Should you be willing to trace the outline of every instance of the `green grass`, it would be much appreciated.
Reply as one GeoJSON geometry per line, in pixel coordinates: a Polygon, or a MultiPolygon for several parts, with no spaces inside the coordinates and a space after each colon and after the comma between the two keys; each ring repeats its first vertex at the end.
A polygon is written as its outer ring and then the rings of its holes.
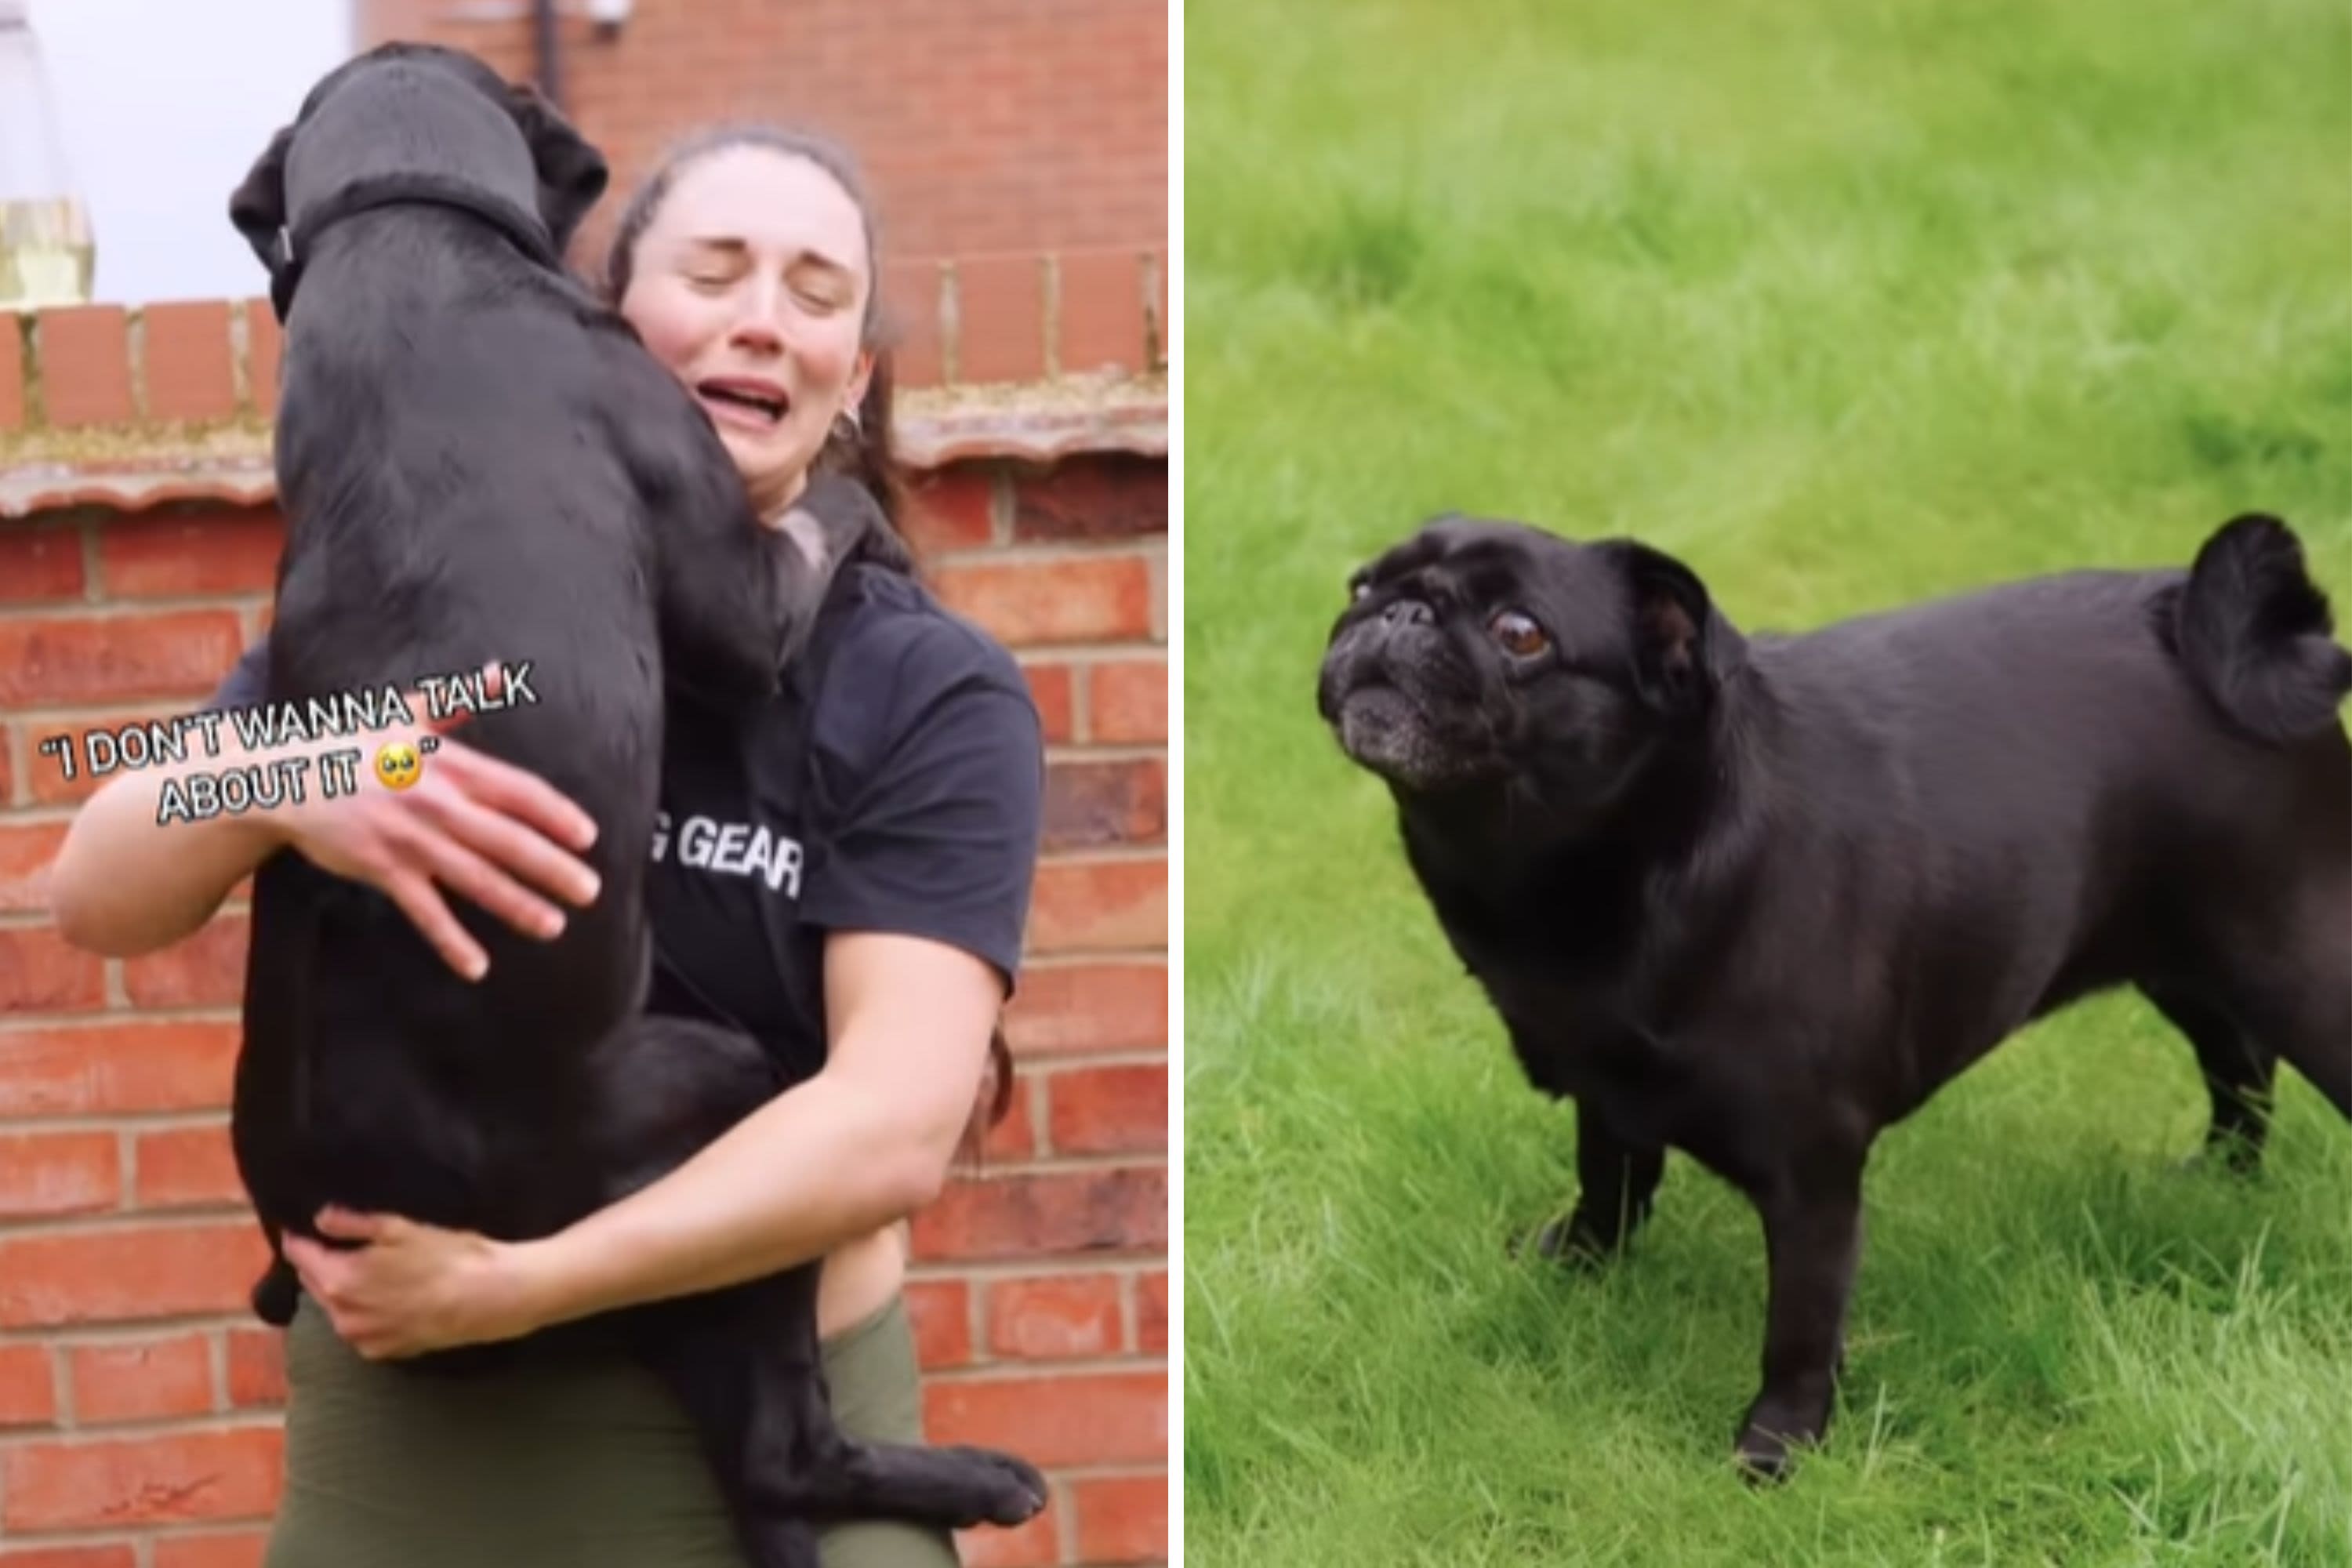
{"type": "Polygon", "coordinates": [[[1990,0],[1968,5],[1670,0],[1417,5],[1192,0],[1186,7],[1186,1547],[1196,1565],[1484,1564],[2315,1564],[2352,1563],[2352,1134],[2295,1079],[2261,1183],[2180,1173],[2205,1105],[2189,1049],[2136,999],[2099,1000],[2013,1041],[1878,1145],[1843,1406],[1829,1446],[1778,1491],[1741,1488],[1727,1459],[1760,1347],[1763,1248],[1745,1203],[1677,1157],[1637,1258],[1591,1282],[1508,1258],[1506,1242],[1562,1208],[1574,1189],[1572,1115],[1530,1094],[1402,868],[1385,792],[1342,761],[1314,717],[1313,674],[1349,569],[1435,510],[1516,515],[1580,535],[1629,531],[1684,556],[1743,627],[1794,628],[1981,583],[2077,565],[2181,563],[2226,516],[2272,509],[2298,526],[2323,581],[2352,616],[2352,18],[2338,0],[1990,0]]]}

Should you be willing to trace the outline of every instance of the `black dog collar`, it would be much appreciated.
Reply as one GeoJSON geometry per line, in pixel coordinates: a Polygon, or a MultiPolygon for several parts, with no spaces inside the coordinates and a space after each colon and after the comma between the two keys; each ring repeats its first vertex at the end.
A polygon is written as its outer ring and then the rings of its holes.
{"type": "Polygon", "coordinates": [[[306,261],[322,234],[338,223],[365,212],[400,204],[428,204],[456,208],[488,223],[535,261],[560,271],[562,263],[543,221],[514,202],[449,176],[426,174],[395,174],[360,179],[320,201],[291,225],[281,225],[270,266],[272,307],[280,323],[286,321],[306,261]]]}

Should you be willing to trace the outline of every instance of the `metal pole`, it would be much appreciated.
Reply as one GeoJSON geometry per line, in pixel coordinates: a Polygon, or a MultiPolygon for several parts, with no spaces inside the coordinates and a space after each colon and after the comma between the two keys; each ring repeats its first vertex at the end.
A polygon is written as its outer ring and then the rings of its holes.
{"type": "Polygon", "coordinates": [[[555,0],[533,0],[532,7],[535,38],[537,80],[539,91],[559,111],[562,110],[560,49],[555,0]]]}

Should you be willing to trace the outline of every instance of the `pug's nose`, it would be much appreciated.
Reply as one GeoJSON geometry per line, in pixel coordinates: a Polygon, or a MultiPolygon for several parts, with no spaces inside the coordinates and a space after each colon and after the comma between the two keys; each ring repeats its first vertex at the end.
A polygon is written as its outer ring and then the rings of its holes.
{"type": "Polygon", "coordinates": [[[1416,599],[1398,599],[1386,606],[1382,614],[1383,621],[1391,626],[1426,625],[1433,623],[1434,618],[1433,611],[1428,604],[1416,599]]]}

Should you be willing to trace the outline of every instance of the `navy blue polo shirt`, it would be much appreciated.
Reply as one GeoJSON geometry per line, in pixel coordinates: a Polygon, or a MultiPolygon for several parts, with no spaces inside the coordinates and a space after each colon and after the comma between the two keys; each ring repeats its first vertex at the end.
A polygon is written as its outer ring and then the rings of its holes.
{"type": "MultiPolygon", "coordinates": [[[[816,628],[775,699],[740,714],[717,710],[674,688],[667,705],[661,805],[646,893],[657,954],[649,1009],[729,1024],[758,1037],[793,1082],[821,1068],[826,1051],[822,961],[824,934],[837,930],[889,932],[933,939],[982,957],[1011,985],[1016,973],[1042,832],[1044,767],[1040,719],[1016,662],[984,633],[945,609],[913,578],[862,562],[845,568],[835,582],[816,628]]],[[[248,649],[211,700],[220,709],[266,700],[267,639],[248,649]]]]}

